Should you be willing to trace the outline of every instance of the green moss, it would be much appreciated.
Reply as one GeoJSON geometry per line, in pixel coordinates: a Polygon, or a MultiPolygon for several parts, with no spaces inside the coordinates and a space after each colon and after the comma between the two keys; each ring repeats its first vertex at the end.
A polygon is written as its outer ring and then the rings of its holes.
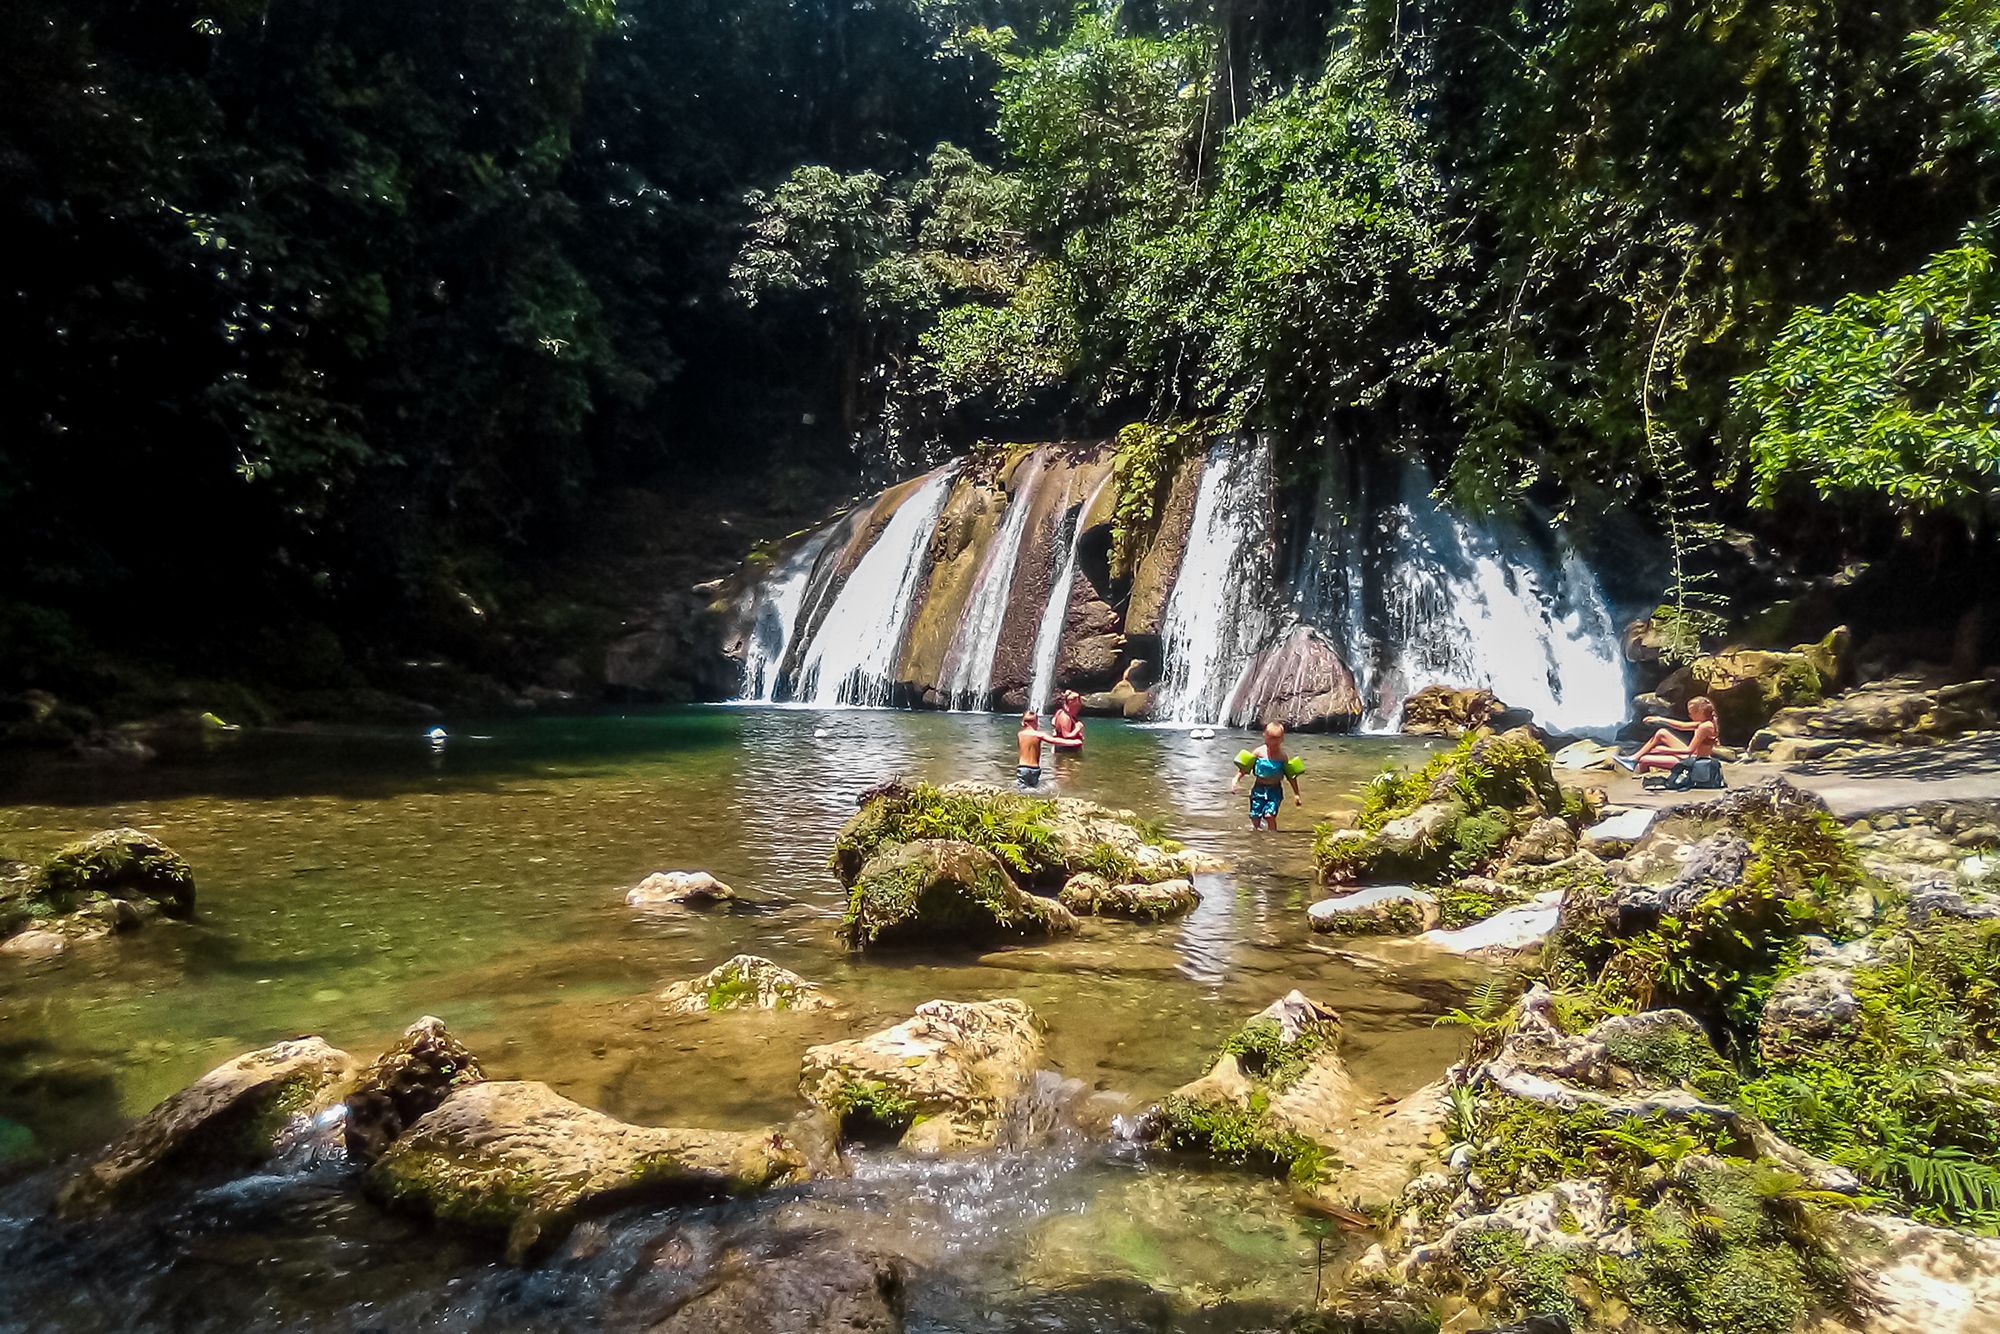
{"type": "Polygon", "coordinates": [[[1457,929],[1482,921],[1500,911],[1526,902],[1533,895],[1517,886],[1488,881],[1486,886],[1447,885],[1438,890],[1436,895],[1441,925],[1448,929],[1457,929]]]}
{"type": "Polygon", "coordinates": [[[1275,1131],[1268,1122],[1268,1100],[1261,1095],[1253,1096],[1249,1107],[1222,1101],[1198,1101],[1176,1093],[1162,1103],[1163,1142],[1171,1149],[1204,1152],[1225,1165],[1251,1168],[1281,1174],[1298,1186],[1309,1187],[1330,1179],[1336,1163],[1321,1144],[1296,1133],[1275,1131]]]}
{"type": "Polygon", "coordinates": [[[1652,1030],[1614,1034],[1606,1043],[1611,1058],[1640,1076],[1650,1086],[1682,1084],[1715,1101],[1727,1102],[1735,1097],[1738,1085],[1736,1070],[1718,1054],[1706,1036],[1695,1028],[1663,1025],[1652,1030]]]}
{"type": "Polygon", "coordinates": [[[1559,1315],[1579,1320],[1586,1312],[1572,1291],[1572,1279],[1584,1272],[1588,1252],[1580,1248],[1574,1251],[1547,1247],[1529,1247],[1519,1234],[1503,1227],[1493,1227],[1459,1238],[1454,1247],[1454,1255],[1469,1276],[1496,1286],[1519,1315],[1559,1315]]]}
{"type": "Polygon", "coordinates": [[[192,909],[195,886],[191,870],[181,857],[149,837],[134,830],[110,830],[67,845],[48,860],[43,869],[43,895],[60,911],[69,911],[93,891],[136,890],[159,903],[169,915],[183,915],[192,909]]]}
{"type": "Polygon", "coordinates": [[[1245,1075],[1273,1091],[1282,1092],[1296,1084],[1323,1053],[1336,1047],[1339,1039],[1338,1027],[1330,1023],[1308,1023],[1290,1044],[1284,1041],[1281,1027],[1276,1020],[1261,1017],[1252,1021],[1224,1042],[1217,1055],[1234,1055],[1245,1075]]]}
{"type": "Polygon", "coordinates": [[[754,1002],[757,992],[756,984],[739,972],[725,977],[709,989],[706,998],[706,1006],[711,1011],[720,1011],[729,1009],[747,1002],[754,1002]]]}
{"type": "Polygon", "coordinates": [[[899,1135],[914,1125],[919,1118],[919,1109],[916,1103],[881,1081],[859,1080],[842,1084],[827,1101],[828,1108],[841,1119],[844,1128],[851,1130],[879,1130],[899,1135]]]}
{"type": "Polygon", "coordinates": [[[975,849],[942,853],[922,844],[897,847],[872,861],[851,892],[840,932],[850,949],[894,941],[910,934],[928,941],[999,934],[1026,934],[1053,929],[1060,909],[1050,901],[1019,890],[999,862],[975,849]]]}
{"type": "Polygon", "coordinates": [[[1206,445],[1214,431],[1203,423],[1173,422],[1162,424],[1134,423],[1119,430],[1113,470],[1117,487],[1110,558],[1113,579],[1129,578],[1155,539],[1180,464],[1206,445]]]}

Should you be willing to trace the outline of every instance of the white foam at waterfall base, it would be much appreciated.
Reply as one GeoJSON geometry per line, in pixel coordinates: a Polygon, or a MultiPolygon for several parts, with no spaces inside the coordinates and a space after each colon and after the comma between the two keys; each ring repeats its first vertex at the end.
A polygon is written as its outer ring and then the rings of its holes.
{"type": "Polygon", "coordinates": [[[925,568],[929,544],[958,468],[954,463],[932,473],[906,498],[848,577],[801,659],[795,696],[816,706],[858,705],[879,706],[890,703],[894,673],[916,592],[925,568]]]}
{"type": "Polygon", "coordinates": [[[1107,475],[1074,512],[1065,561],[1051,587],[1050,596],[1040,621],[1033,661],[1034,673],[1028,705],[1039,711],[1048,707],[1054,688],[1054,677],[1060,650],[1061,636],[1066,624],[1085,520],[1111,478],[1107,475]]]}
{"type": "Polygon", "coordinates": [[[1152,701],[1155,718],[1182,723],[1217,723],[1244,668],[1269,637],[1272,619],[1269,559],[1272,447],[1268,440],[1241,437],[1214,448],[1205,465],[1196,500],[1186,552],[1162,622],[1162,673],[1152,701]]]}
{"type": "Polygon", "coordinates": [[[1565,540],[1555,539],[1561,560],[1553,564],[1522,532],[1503,522],[1475,525],[1438,507],[1413,469],[1395,513],[1401,536],[1387,580],[1394,682],[1405,694],[1430,684],[1487,688],[1508,705],[1530,709],[1540,724],[1564,732],[1615,728],[1626,714],[1625,677],[1613,621],[1596,577],[1565,540]]]}
{"type": "Polygon", "coordinates": [[[740,699],[770,702],[776,697],[782,663],[793,636],[813,569],[833,530],[831,526],[814,535],[779,563],[768,582],[759,591],[744,652],[744,676],[740,699]]]}
{"type": "Polygon", "coordinates": [[[1021,464],[1000,532],[989,550],[972,595],[946,657],[944,688],[950,709],[985,709],[991,689],[993,667],[1036,486],[1043,472],[1043,459],[1036,453],[1021,464]]]}

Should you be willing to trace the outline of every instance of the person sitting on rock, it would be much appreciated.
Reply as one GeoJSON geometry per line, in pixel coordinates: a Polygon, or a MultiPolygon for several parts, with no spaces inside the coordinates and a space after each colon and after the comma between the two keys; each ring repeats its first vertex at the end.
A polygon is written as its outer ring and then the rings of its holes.
{"type": "Polygon", "coordinates": [[[1081,719],[1083,702],[1080,694],[1072,690],[1060,694],[1058,708],[1052,718],[1051,727],[1056,739],[1055,744],[1064,749],[1075,750],[1082,748],[1084,740],[1084,728],[1081,719]]]}
{"type": "Polygon", "coordinates": [[[1672,770],[1682,759],[1712,756],[1718,742],[1715,706],[1706,696],[1698,696],[1687,702],[1688,722],[1667,717],[1647,716],[1644,723],[1659,725],[1660,729],[1633,756],[1614,756],[1616,762],[1634,774],[1643,770],[1672,770]],[[1692,736],[1684,743],[1678,733],[1691,730],[1692,736]]]}
{"type": "Polygon", "coordinates": [[[1032,709],[1022,713],[1020,729],[1017,734],[1018,755],[1017,782],[1021,788],[1039,788],[1042,776],[1041,755],[1043,743],[1063,745],[1063,738],[1040,730],[1038,714],[1032,709]]]}
{"type": "Polygon", "coordinates": [[[1286,730],[1283,724],[1274,722],[1264,727],[1264,743],[1254,751],[1239,755],[1237,772],[1230,785],[1232,795],[1240,790],[1241,780],[1247,773],[1254,778],[1250,798],[1250,817],[1252,829],[1276,830],[1278,813],[1282,805],[1284,783],[1290,783],[1295,804],[1303,804],[1297,774],[1303,767],[1303,761],[1294,762],[1283,749],[1286,730]]]}

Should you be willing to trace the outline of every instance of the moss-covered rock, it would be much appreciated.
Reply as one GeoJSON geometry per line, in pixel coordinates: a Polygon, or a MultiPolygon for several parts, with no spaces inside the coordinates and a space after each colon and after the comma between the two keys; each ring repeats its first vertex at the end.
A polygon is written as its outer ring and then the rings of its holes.
{"type": "Polygon", "coordinates": [[[1680,709],[1694,696],[1707,696],[1716,705],[1718,729],[1725,744],[1744,745],[1782,710],[1818,705],[1836,687],[1845,670],[1849,633],[1843,626],[1818,643],[1798,646],[1790,651],[1730,649],[1696,658],[1667,677],[1654,691],[1670,707],[1680,709]]]}
{"type": "Polygon", "coordinates": [[[1020,890],[996,855],[972,844],[948,839],[926,839],[898,845],[876,855],[863,867],[852,888],[840,936],[852,950],[878,946],[988,941],[998,937],[1031,938],[1074,931],[1076,919],[1061,903],[1020,890]]]}
{"type": "Polygon", "coordinates": [[[1309,925],[1316,932],[1346,935],[1415,935],[1438,924],[1438,906],[1433,894],[1408,886],[1374,886],[1314,903],[1308,909],[1309,925]]]}
{"type": "Polygon", "coordinates": [[[641,1200],[705,1200],[748,1193],[807,1176],[806,1156],[783,1132],[742,1132],[633,1126],[565,1099],[540,1082],[492,1081],[461,1087],[407,1130],[367,1172],[365,1188],[380,1204],[470,1230],[503,1235],[509,1260],[522,1263],[558,1239],[585,1213],[641,1200]]]}
{"type": "Polygon", "coordinates": [[[58,912],[71,912],[95,896],[123,899],[172,918],[191,917],[195,901],[195,877],[185,860],[152,835],[128,827],[104,831],[61,848],[44,866],[44,894],[58,912]]]}
{"type": "Polygon", "coordinates": [[[1402,705],[1400,729],[1407,734],[1456,739],[1494,726],[1511,712],[1490,690],[1478,688],[1456,688],[1435,684],[1426,686],[1409,695],[1402,705]]]}
{"type": "Polygon", "coordinates": [[[672,984],[657,997],[668,1013],[695,1014],[741,1009],[811,1011],[833,1008],[834,1002],[815,984],[765,958],[746,954],[738,955],[699,978],[672,984]]]}
{"type": "Polygon", "coordinates": [[[67,1217],[84,1216],[159,1193],[177,1183],[203,1181],[257,1165],[269,1155],[277,1138],[296,1118],[316,1108],[355,1074],[354,1059],[314,1036],[281,1043],[236,1057],[157,1105],[64,1186],[58,1197],[58,1212],[67,1217]]]}
{"type": "Polygon", "coordinates": [[[885,849],[917,840],[944,839],[972,844],[998,856],[1018,883],[1053,895],[1074,875],[1089,870],[1117,883],[1154,882],[1192,877],[1195,858],[1137,814],[1071,798],[1041,798],[975,783],[954,784],[947,787],[890,782],[862,794],[859,810],[838,833],[830,862],[844,884],[853,887],[867,862],[885,849]]]}
{"type": "Polygon", "coordinates": [[[439,1018],[425,1015],[409,1027],[398,1042],[361,1074],[345,1099],[344,1140],[350,1159],[363,1164],[375,1161],[402,1132],[445,1100],[455,1090],[485,1078],[475,1056],[453,1037],[439,1018]]]}
{"type": "Polygon", "coordinates": [[[811,1047],[803,1057],[800,1092],[810,1102],[835,1116],[849,1135],[897,1138],[904,1148],[929,1151],[989,1146],[998,1139],[1005,1115],[1031,1082],[1044,1050],[1041,1028],[1030,1007],[1016,999],[979,1002],[930,1001],[919,1006],[911,1019],[889,1029],[856,1039],[811,1047]]]}
{"type": "Polygon", "coordinates": [[[1083,872],[1071,877],[1060,892],[1059,901],[1074,914],[1123,917],[1141,921],[1156,922],[1183,915],[1199,905],[1201,898],[1191,880],[1181,879],[1148,884],[1138,883],[1114,884],[1094,872],[1083,872]]]}

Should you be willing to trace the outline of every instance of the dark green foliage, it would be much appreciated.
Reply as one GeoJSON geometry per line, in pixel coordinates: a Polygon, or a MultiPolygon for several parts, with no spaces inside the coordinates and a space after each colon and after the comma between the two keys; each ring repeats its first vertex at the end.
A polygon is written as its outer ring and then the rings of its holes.
{"type": "Polygon", "coordinates": [[[1235,1055],[1245,1075],[1279,1093],[1291,1087],[1308,1071],[1320,1053],[1338,1044],[1338,1030],[1330,1024],[1316,1024],[1297,1035],[1291,1043],[1284,1042],[1281,1025],[1273,1019],[1261,1018],[1251,1022],[1224,1043],[1218,1054],[1235,1055]]]}
{"type": "Polygon", "coordinates": [[[969,843],[995,853],[1018,875],[1034,877],[1060,871],[1061,851],[1048,822],[1057,809],[1052,801],[1002,793],[983,795],[947,792],[927,784],[916,784],[873,797],[839,833],[830,862],[850,886],[863,865],[883,847],[919,839],[944,839],[969,843]]]}
{"type": "Polygon", "coordinates": [[[1278,1172],[1297,1185],[1310,1188],[1331,1174],[1326,1149],[1315,1141],[1294,1133],[1273,1131],[1267,1117],[1268,1097],[1261,1092],[1253,1095],[1248,1107],[1217,1101],[1196,1101],[1177,1093],[1162,1102],[1163,1141],[1168,1148],[1204,1152],[1226,1165],[1278,1172]]]}

